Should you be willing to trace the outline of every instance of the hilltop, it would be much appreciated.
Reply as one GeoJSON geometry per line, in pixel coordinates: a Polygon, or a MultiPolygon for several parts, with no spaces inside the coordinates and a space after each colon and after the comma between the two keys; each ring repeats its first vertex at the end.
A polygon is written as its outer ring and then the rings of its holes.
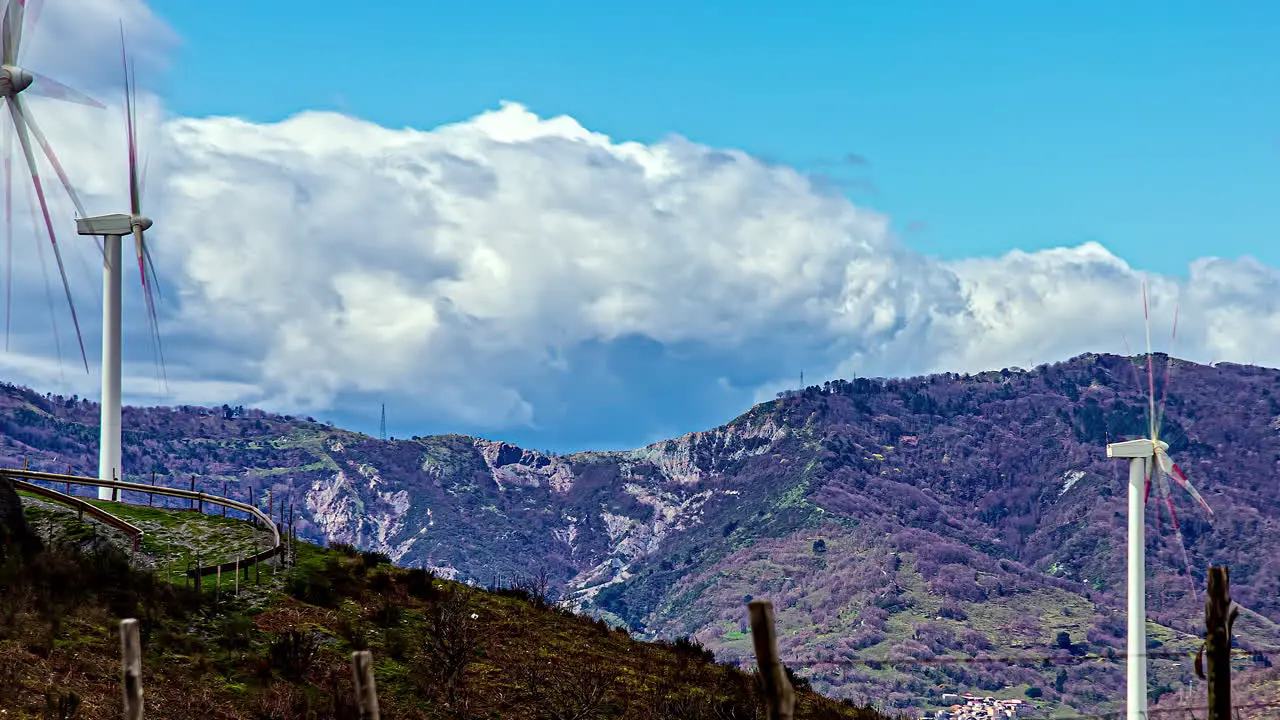
{"type": "MultiPolygon", "coordinates": [[[[1102,653],[1122,649],[1126,467],[1103,456],[1106,440],[1146,434],[1145,360],[1089,354],[1062,363],[979,374],[840,381],[814,386],[757,406],[723,426],[630,451],[549,455],[499,442],[456,435],[385,441],[300,419],[232,408],[126,408],[126,479],[200,487],[263,503],[264,490],[297,503],[304,537],[382,552],[398,564],[488,584],[528,572],[533,557],[571,606],[650,639],[692,635],[725,660],[750,658],[742,608],[747,597],[770,597],[778,610],[783,657],[824,692],[906,708],[936,707],[945,691],[1030,696],[1046,707],[1070,706],[1080,713],[1117,708],[1124,666],[1092,661],[1060,667],[910,664],[941,655],[1102,653]]],[[[1212,367],[1157,357],[1157,391],[1169,386],[1163,438],[1216,512],[1211,520],[1174,488],[1183,542],[1148,508],[1150,636],[1165,649],[1190,650],[1199,641],[1205,568],[1212,563],[1230,564],[1233,596],[1249,610],[1235,626],[1249,648],[1280,648],[1280,557],[1256,549],[1280,546],[1280,396],[1280,371],[1222,363],[1212,367]],[[1184,574],[1183,544],[1193,572],[1184,574]]],[[[92,473],[96,465],[96,405],[9,387],[0,394],[0,463],[92,473]]],[[[1152,696],[1170,695],[1193,681],[1189,662],[1155,661],[1152,696]]]]}
{"type": "MultiPolygon", "coordinates": [[[[116,717],[120,701],[117,623],[125,615],[139,618],[144,646],[144,687],[148,718],[354,718],[349,655],[353,649],[371,649],[384,718],[638,718],[642,720],[752,718],[761,716],[752,675],[713,662],[702,646],[684,639],[674,643],[641,643],[597,621],[554,609],[536,589],[487,592],[434,577],[429,571],[390,567],[385,556],[339,545],[324,549],[303,543],[292,568],[258,568],[239,579],[223,576],[220,588],[208,577],[202,595],[185,587],[180,572],[168,573],[171,546],[200,551],[211,561],[220,561],[251,542],[253,528],[243,521],[191,512],[112,506],[148,533],[141,554],[130,561],[124,535],[27,496],[25,514],[45,548],[23,564],[3,563],[0,580],[0,704],[6,717],[39,718],[47,699],[77,698],[81,718],[116,717]]],[[[878,712],[800,692],[798,717],[819,720],[888,720],[878,712]]]]}

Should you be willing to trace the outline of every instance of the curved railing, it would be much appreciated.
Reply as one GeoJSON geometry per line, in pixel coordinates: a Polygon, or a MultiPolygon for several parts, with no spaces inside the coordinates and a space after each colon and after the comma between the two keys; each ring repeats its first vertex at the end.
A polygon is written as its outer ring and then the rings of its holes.
{"type": "Polygon", "coordinates": [[[124,532],[131,538],[134,551],[138,550],[140,546],[140,541],[144,531],[128,522],[80,498],[63,493],[24,481],[13,479],[14,489],[41,497],[45,499],[77,509],[80,513],[81,519],[86,513],[108,526],[124,532]]]}
{"type": "Polygon", "coordinates": [[[129,534],[138,533],[134,538],[135,548],[143,533],[140,529],[84,500],[33,484],[33,481],[99,487],[186,499],[198,502],[201,508],[208,503],[246,512],[262,521],[272,534],[273,542],[270,548],[247,558],[189,571],[189,575],[210,575],[237,567],[247,567],[280,554],[284,548],[279,528],[269,515],[252,505],[227,498],[198,491],[159,487],[145,484],[26,470],[0,469],[0,475],[12,478],[16,484],[21,482],[24,490],[36,488],[33,492],[49,499],[76,507],[129,534]]]}

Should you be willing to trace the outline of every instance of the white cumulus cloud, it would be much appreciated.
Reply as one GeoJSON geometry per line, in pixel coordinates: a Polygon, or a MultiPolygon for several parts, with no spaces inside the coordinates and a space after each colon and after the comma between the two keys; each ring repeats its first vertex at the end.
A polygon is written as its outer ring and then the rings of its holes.
{"type": "MultiPolygon", "coordinates": [[[[918,254],[890,233],[887,218],[830,192],[801,173],[731,150],[704,146],[676,136],[651,145],[613,140],[566,117],[542,118],[513,102],[463,122],[431,129],[391,129],[333,113],[309,112],[269,125],[228,117],[186,118],[167,115],[158,97],[142,102],[150,155],[146,213],[155,218],[154,249],[167,296],[161,311],[170,377],[169,402],[235,402],[317,413],[393,395],[425,421],[495,429],[535,426],[552,436],[559,423],[615,421],[638,442],[659,427],[679,426],[694,402],[719,414],[787,386],[802,368],[815,381],[836,375],[968,371],[1064,359],[1079,352],[1120,350],[1122,332],[1141,349],[1140,272],[1096,244],[948,263],[918,254]]],[[[1205,258],[1190,265],[1188,279],[1149,277],[1153,319],[1164,338],[1178,303],[1180,356],[1280,365],[1280,351],[1265,339],[1280,330],[1279,271],[1253,261],[1205,258]]],[[[34,107],[94,213],[126,208],[120,112],[63,107],[47,100],[34,107]]],[[[29,230],[18,238],[14,347],[0,365],[12,379],[96,394],[96,377],[83,377],[58,295],[65,379],[58,380],[35,241],[29,230]]],[[[142,307],[132,281],[127,309],[127,392],[149,401],[155,386],[142,307]]],[[[92,363],[96,363],[98,280],[92,246],[79,246],[74,280],[92,363]]],[[[155,20],[154,43],[140,43],[158,67],[174,37],[155,20]]],[[[140,4],[124,3],[139,19],[151,17],[140,4]]]]}

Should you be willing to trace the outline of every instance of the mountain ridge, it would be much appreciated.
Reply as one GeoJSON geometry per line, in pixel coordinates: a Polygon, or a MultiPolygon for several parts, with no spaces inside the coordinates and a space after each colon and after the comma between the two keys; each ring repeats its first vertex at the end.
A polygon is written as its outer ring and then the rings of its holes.
{"type": "MultiPolygon", "coordinates": [[[[1145,359],[1088,354],[1037,368],[892,379],[838,380],[782,394],[723,425],[631,450],[550,455],[498,441],[454,435],[385,441],[315,423],[239,409],[125,409],[126,468],[144,482],[153,469],[164,483],[194,475],[199,486],[246,498],[250,486],[261,503],[267,490],[298,505],[303,537],[383,551],[401,564],[432,567],[445,576],[492,584],[545,568],[572,606],[651,638],[691,634],[727,659],[746,658],[743,599],[770,596],[778,610],[784,659],[797,660],[821,690],[838,694],[888,688],[895,707],[922,707],[944,683],[977,689],[1035,687],[1079,710],[1107,707],[1106,693],[1123,675],[1072,669],[1062,689],[1037,673],[973,671],[961,681],[934,672],[869,673],[818,661],[981,652],[984,645],[1050,650],[1059,631],[1094,649],[1121,649],[1125,475],[1122,463],[1104,458],[1105,441],[1146,434],[1145,359]]],[[[1149,611],[1155,636],[1190,648],[1201,607],[1195,593],[1209,562],[1231,564],[1233,595],[1259,614],[1239,627],[1258,647],[1280,647],[1280,561],[1247,549],[1280,546],[1280,492],[1274,480],[1280,440],[1280,371],[1223,363],[1211,367],[1158,356],[1156,382],[1170,386],[1163,439],[1218,513],[1211,521],[1193,507],[1178,518],[1193,572],[1187,578],[1179,545],[1167,526],[1149,531],[1149,611]]],[[[1,462],[92,471],[96,464],[96,405],[9,389],[0,401],[1,462]]],[[[1153,690],[1189,683],[1188,668],[1159,666],[1153,690]]]]}

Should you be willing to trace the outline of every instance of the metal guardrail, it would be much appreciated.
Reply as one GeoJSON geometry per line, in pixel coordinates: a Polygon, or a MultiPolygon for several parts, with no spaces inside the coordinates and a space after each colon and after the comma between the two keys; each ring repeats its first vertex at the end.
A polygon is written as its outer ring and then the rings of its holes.
{"type": "Polygon", "coordinates": [[[143,530],[120,518],[99,508],[83,499],[24,481],[14,479],[13,483],[15,490],[24,492],[77,509],[82,517],[87,514],[107,525],[128,534],[132,541],[135,553],[139,548],[141,538],[144,534],[143,530]]]}
{"type": "Polygon", "coordinates": [[[279,528],[269,515],[252,505],[208,493],[120,481],[109,481],[100,479],[28,470],[0,469],[0,476],[6,476],[29,487],[39,488],[40,494],[48,493],[79,502],[75,506],[89,512],[93,508],[95,516],[127,533],[131,531],[114,523],[126,525],[141,534],[141,530],[81,499],[31,484],[35,482],[45,482],[108,488],[192,500],[200,503],[201,510],[206,502],[245,512],[261,520],[271,532],[273,537],[272,547],[247,558],[188,571],[189,576],[206,576],[237,567],[247,567],[280,554],[284,548],[279,528]],[[106,521],[103,515],[112,519],[106,521]]]}

